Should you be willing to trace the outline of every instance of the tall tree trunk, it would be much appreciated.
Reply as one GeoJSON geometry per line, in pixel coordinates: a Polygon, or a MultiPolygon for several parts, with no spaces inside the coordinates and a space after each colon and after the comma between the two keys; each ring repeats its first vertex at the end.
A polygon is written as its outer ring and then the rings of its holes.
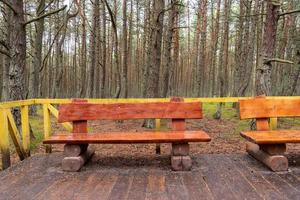
{"type": "Polygon", "coordinates": [[[129,67],[128,74],[128,81],[127,79],[128,85],[127,83],[128,90],[127,94],[128,93],[127,97],[129,96],[133,96],[134,92],[135,86],[134,76],[136,72],[134,69],[133,59],[132,55],[133,51],[133,14],[133,0],[130,0],[130,9],[128,34],[128,69],[129,67]]]}
{"type": "Polygon", "coordinates": [[[205,81],[206,71],[205,69],[206,65],[205,60],[206,62],[206,49],[207,23],[207,1],[205,0],[203,1],[201,1],[199,7],[199,16],[198,20],[201,20],[200,25],[200,40],[199,53],[198,58],[199,56],[198,67],[198,74],[197,81],[198,87],[197,85],[198,93],[197,91],[198,96],[202,96],[204,93],[204,83],[206,83],[205,81]]]}
{"type": "Polygon", "coordinates": [[[123,24],[122,31],[123,29],[122,51],[123,49],[122,56],[122,75],[121,92],[121,97],[123,98],[127,98],[128,94],[128,42],[127,17],[127,0],[123,0],[123,24]]]}
{"type": "Polygon", "coordinates": [[[263,44],[261,52],[259,59],[259,64],[256,73],[256,95],[264,95],[268,96],[271,95],[271,78],[272,64],[269,59],[273,58],[274,54],[275,44],[276,46],[277,23],[278,24],[280,4],[279,2],[275,1],[268,0],[267,3],[267,8],[266,12],[267,12],[264,29],[263,42],[263,44]]]}
{"type": "Polygon", "coordinates": [[[11,47],[11,51],[10,53],[11,57],[9,67],[9,100],[20,100],[26,97],[25,87],[24,89],[25,82],[26,56],[26,32],[24,24],[25,20],[23,15],[25,14],[23,9],[24,7],[23,0],[11,0],[11,4],[14,8],[15,12],[16,13],[12,12],[10,26],[11,26],[9,36],[10,36],[9,41],[11,47]]]}
{"type": "Polygon", "coordinates": [[[176,15],[178,15],[176,6],[177,8],[178,1],[176,0],[171,0],[171,8],[169,12],[167,31],[166,35],[164,49],[165,47],[164,54],[164,58],[166,60],[162,63],[164,63],[163,72],[162,89],[162,93],[161,97],[166,97],[174,92],[171,91],[174,87],[171,81],[174,74],[174,64],[172,67],[172,59],[171,55],[173,38],[175,27],[174,29],[176,15]]]}
{"type": "Polygon", "coordinates": [[[212,36],[212,58],[211,62],[212,68],[212,96],[214,96],[218,95],[218,81],[219,71],[217,63],[216,64],[217,58],[217,52],[219,41],[219,36],[220,18],[220,14],[221,0],[218,0],[217,3],[217,7],[215,23],[215,30],[213,35],[212,36]]]}
{"type": "Polygon", "coordinates": [[[221,47],[219,57],[219,76],[220,84],[219,82],[220,92],[220,96],[222,97],[227,96],[228,92],[228,85],[229,73],[228,68],[229,40],[229,20],[231,5],[231,0],[225,0],[224,3],[224,25],[223,29],[224,29],[222,36],[221,47]]]}
{"type": "Polygon", "coordinates": [[[149,67],[149,62],[147,62],[151,59],[149,57],[150,55],[152,42],[152,38],[151,33],[152,35],[151,14],[152,16],[151,7],[152,4],[152,8],[154,4],[152,0],[149,0],[147,3],[146,8],[146,12],[144,16],[144,25],[145,23],[144,29],[144,33],[142,49],[142,74],[141,91],[142,97],[145,97],[146,95],[146,87],[149,74],[149,70],[148,65],[149,67]]]}
{"type": "MultiPolygon", "coordinates": [[[[145,97],[148,98],[155,98],[159,97],[159,79],[161,59],[161,52],[162,40],[163,30],[164,8],[164,0],[155,0],[153,3],[153,10],[151,20],[151,28],[150,35],[149,48],[147,60],[147,68],[149,71],[149,75],[147,78],[147,83],[145,89],[145,97]]],[[[145,127],[152,127],[155,125],[154,124],[153,120],[146,120],[144,124],[145,127]]]]}
{"type": "Polygon", "coordinates": [[[101,9],[102,7],[102,20],[103,28],[102,39],[102,64],[100,70],[100,98],[104,98],[105,97],[105,93],[106,73],[107,75],[106,70],[107,64],[106,66],[107,60],[107,50],[106,33],[106,12],[105,5],[103,2],[101,9]]]}
{"type": "MultiPolygon", "coordinates": [[[[295,38],[295,44],[296,42],[295,49],[295,65],[293,66],[295,69],[292,75],[291,80],[292,80],[290,84],[291,84],[290,86],[289,93],[286,94],[291,96],[295,94],[297,89],[297,85],[298,85],[299,85],[300,79],[300,31],[298,31],[298,33],[296,37],[295,38]]],[[[299,86],[298,86],[298,90],[299,90],[299,86]]]]}
{"type": "Polygon", "coordinates": [[[114,96],[114,98],[119,98],[121,90],[121,80],[120,71],[119,54],[119,45],[117,28],[116,21],[113,13],[107,1],[108,0],[103,0],[105,3],[108,10],[112,25],[113,32],[114,36],[114,57],[116,65],[115,72],[114,70],[114,75],[116,82],[116,90],[114,96]]]}
{"type": "Polygon", "coordinates": [[[153,12],[152,14],[150,38],[149,51],[148,61],[146,64],[148,65],[149,75],[147,79],[146,92],[146,97],[148,98],[152,98],[159,97],[159,76],[161,60],[161,49],[162,39],[163,29],[164,7],[164,0],[158,0],[153,2],[153,12]]]}
{"type": "Polygon", "coordinates": [[[10,35],[12,26],[11,25],[12,10],[6,6],[2,6],[4,7],[0,8],[4,17],[3,20],[4,21],[3,26],[5,27],[5,31],[3,33],[3,39],[7,42],[3,44],[2,43],[2,48],[4,48],[7,52],[9,55],[4,55],[0,53],[3,57],[2,58],[3,60],[1,64],[2,64],[2,69],[1,74],[2,72],[2,78],[1,97],[0,99],[3,101],[8,101],[9,99],[8,89],[9,79],[9,75],[8,77],[9,72],[10,60],[11,60],[10,56],[10,47],[9,49],[10,43],[10,35]]]}
{"type": "Polygon", "coordinates": [[[88,70],[88,80],[87,78],[88,84],[87,93],[88,97],[96,97],[97,89],[98,74],[99,68],[98,64],[99,60],[99,55],[98,51],[99,47],[99,31],[100,11],[99,13],[100,7],[99,0],[94,0],[93,5],[93,10],[92,29],[90,39],[90,62],[91,60],[88,70]]]}
{"type": "MultiPolygon", "coordinates": [[[[34,43],[34,49],[33,64],[30,68],[29,85],[28,94],[28,98],[37,98],[40,96],[39,93],[39,83],[40,85],[39,76],[39,69],[41,68],[42,64],[42,53],[44,26],[44,18],[42,18],[35,23],[36,31],[34,43]]],[[[45,0],[41,0],[38,6],[36,13],[37,16],[41,16],[44,12],[45,4],[45,0]]],[[[31,105],[30,110],[31,114],[37,113],[36,112],[36,107],[31,105]]]]}

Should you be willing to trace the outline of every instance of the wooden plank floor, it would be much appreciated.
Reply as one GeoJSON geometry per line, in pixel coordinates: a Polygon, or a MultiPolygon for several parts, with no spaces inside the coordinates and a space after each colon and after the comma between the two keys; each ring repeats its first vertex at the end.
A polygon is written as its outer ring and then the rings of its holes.
{"type": "Polygon", "coordinates": [[[193,156],[193,168],[191,172],[172,172],[169,168],[170,162],[168,156],[160,156],[150,155],[146,157],[102,157],[95,155],[91,161],[78,173],[68,173],[61,171],[60,164],[62,157],[62,153],[53,153],[49,155],[36,155],[22,162],[11,168],[0,173],[0,200],[9,199],[45,199],[49,200],[66,199],[128,199],[132,200],[137,199],[244,199],[300,199],[300,155],[290,156],[291,165],[290,171],[282,173],[273,173],[246,154],[225,155],[219,154],[201,155],[193,156]]]}

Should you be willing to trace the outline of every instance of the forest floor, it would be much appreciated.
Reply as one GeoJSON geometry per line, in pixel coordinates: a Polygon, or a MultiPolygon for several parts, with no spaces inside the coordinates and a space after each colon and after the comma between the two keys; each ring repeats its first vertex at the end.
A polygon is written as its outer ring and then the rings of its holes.
{"type": "MultiPolygon", "coordinates": [[[[250,120],[239,120],[236,110],[232,108],[232,104],[227,103],[222,111],[222,119],[216,120],[212,117],[216,109],[216,104],[208,103],[204,105],[204,119],[200,120],[187,120],[187,130],[203,130],[207,132],[213,140],[208,143],[191,143],[191,155],[206,154],[228,154],[245,153],[245,140],[238,134],[242,130],[250,130],[250,120]]],[[[132,158],[152,156],[155,154],[155,144],[130,144],[126,145],[107,144],[103,145],[94,145],[96,149],[97,154],[102,157],[123,157],[132,158]]],[[[95,121],[89,122],[89,132],[114,131],[135,131],[148,130],[142,127],[143,120],[129,120],[121,123],[113,121],[95,121]]],[[[31,155],[45,153],[44,145],[42,145],[43,135],[43,129],[42,112],[39,112],[37,116],[32,116],[30,121],[32,129],[36,138],[31,141],[31,155]]],[[[278,120],[278,128],[289,129],[300,129],[300,118],[286,118],[278,120]]],[[[62,126],[58,124],[56,119],[52,118],[52,128],[53,132],[64,132],[62,126]]],[[[170,144],[161,144],[161,154],[164,156],[170,154],[171,146],[170,144]]],[[[300,152],[300,144],[288,144],[288,153],[300,152]]],[[[169,121],[163,120],[161,123],[161,129],[165,130],[169,128],[169,121]]],[[[18,162],[18,156],[14,153],[14,149],[12,146],[12,164],[18,162]]],[[[58,152],[63,150],[63,145],[53,145],[53,151],[58,152]]]]}

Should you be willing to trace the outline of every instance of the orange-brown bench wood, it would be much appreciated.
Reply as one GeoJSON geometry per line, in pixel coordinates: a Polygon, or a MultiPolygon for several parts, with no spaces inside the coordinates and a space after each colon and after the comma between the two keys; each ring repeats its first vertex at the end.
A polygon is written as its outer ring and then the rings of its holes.
{"type": "Polygon", "coordinates": [[[132,103],[104,104],[78,103],[64,104],[60,106],[59,111],[59,122],[79,121],[90,120],[115,120],[138,119],[198,119],[202,119],[202,104],[199,102],[186,103],[184,102],[167,102],[163,103],[132,103]]]}
{"type": "Polygon", "coordinates": [[[241,100],[239,101],[240,107],[240,118],[243,119],[261,118],[280,117],[299,117],[300,115],[300,100],[298,99],[267,99],[263,97],[256,97],[256,98],[245,100],[241,100]]]}
{"type": "Polygon", "coordinates": [[[274,144],[293,143],[300,143],[300,130],[274,130],[272,131],[245,131],[241,132],[241,135],[248,140],[253,142],[257,144],[274,144]]]}
{"type": "Polygon", "coordinates": [[[66,143],[71,144],[96,143],[100,143],[104,144],[106,143],[113,144],[111,143],[117,144],[140,143],[161,143],[184,142],[209,142],[211,139],[208,134],[203,131],[165,131],[163,132],[157,131],[153,132],[140,132],[136,133],[128,132],[119,132],[111,133],[113,132],[105,133],[96,133],[85,135],[63,135],[61,134],[52,136],[48,139],[42,142],[45,144],[55,144],[59,143],[64,144],[66,143]]]}

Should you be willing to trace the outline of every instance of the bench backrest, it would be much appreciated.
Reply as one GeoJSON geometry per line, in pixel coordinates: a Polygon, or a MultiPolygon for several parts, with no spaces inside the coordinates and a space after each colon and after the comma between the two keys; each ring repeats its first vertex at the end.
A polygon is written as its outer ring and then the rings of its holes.
{"type": "Polygon", "coordinates": [[[267,99],[263,97],[256,97],[256,98],[244,100],[240,100],[239,102],[240,114],[240,118],[243,119],[251,119],[255,118],[257,119],[262,118],[283,117],[299,117],[300,115],[300,99],[267,99]]]}
{"type": "Polygon", "coordinates": [[[189,103],[181,102],[174,102],[152,103],[124,103],[102,104],[96,104],[81,102],[76,102],[68,104],[64,104],[59,107],[59,116],[58,121],[61,122],[79,121],[96,120],[115,120],[138,119],[200,119],[203,117],[202,110],[202,104],[199,102],[193,102],[189,103]]]}

